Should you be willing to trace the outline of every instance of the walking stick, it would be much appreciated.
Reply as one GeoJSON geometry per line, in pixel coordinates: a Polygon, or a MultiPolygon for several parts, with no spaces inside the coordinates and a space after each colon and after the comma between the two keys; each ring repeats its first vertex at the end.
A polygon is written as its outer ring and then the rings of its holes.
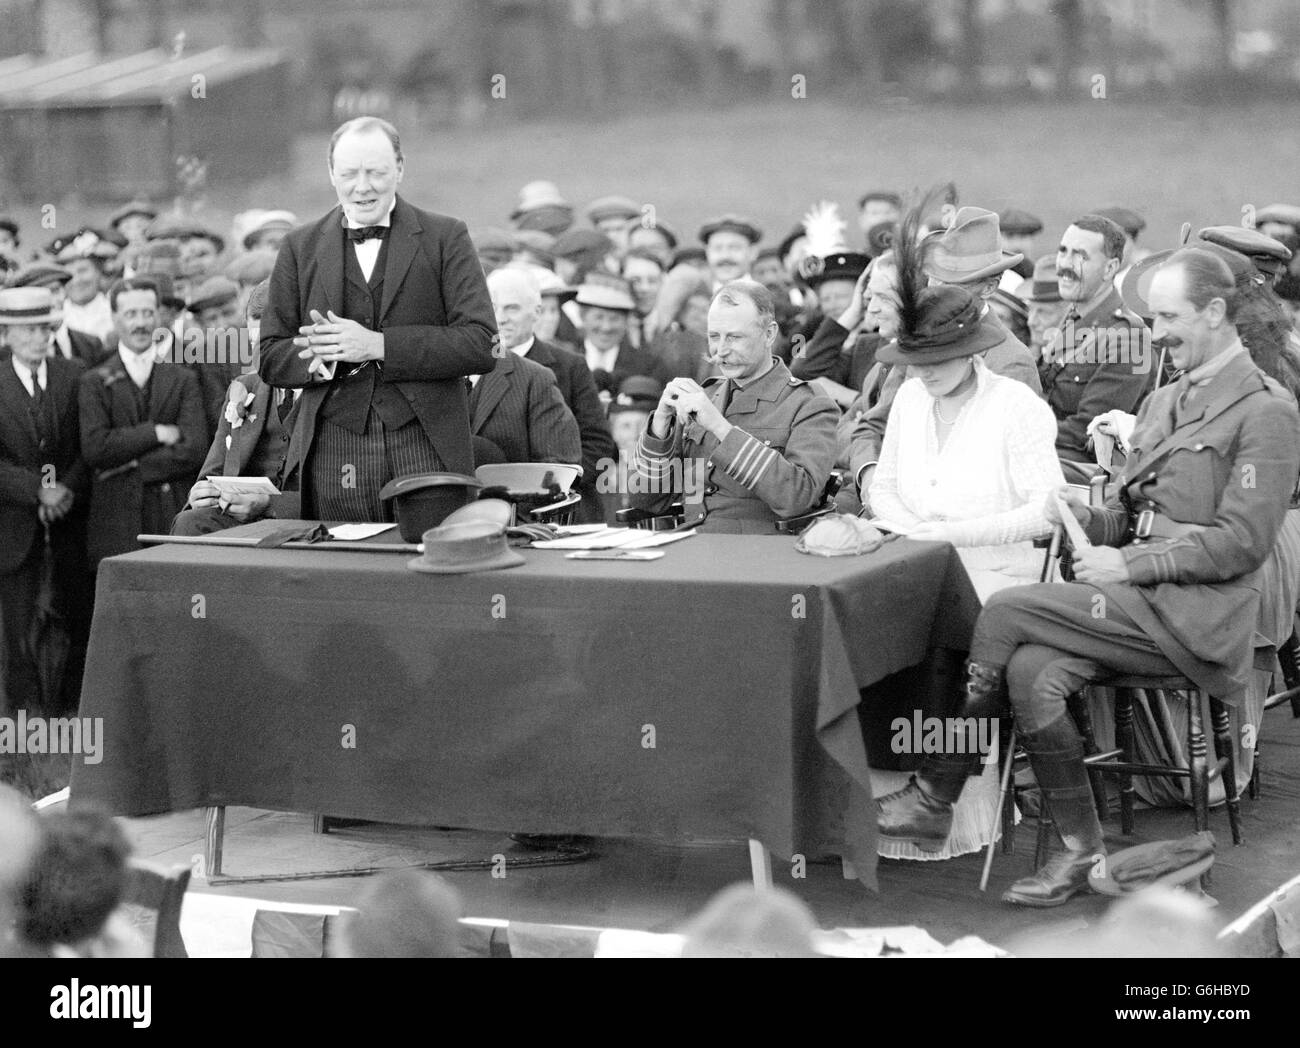
{"type": "MultiPolygon", "coordinates": [[[[1001,778],[998,809],[999,819],[1005,809],[1006,799],[1015,758],[1017,739],[1017,730],[1013,727],[1009,737],[1007,753],[1002,772],[1001,778]]],[[[979,887],[981,892],[986,891],[992,864],[997,834],[993,833],[989,841],[979,887]]]]}

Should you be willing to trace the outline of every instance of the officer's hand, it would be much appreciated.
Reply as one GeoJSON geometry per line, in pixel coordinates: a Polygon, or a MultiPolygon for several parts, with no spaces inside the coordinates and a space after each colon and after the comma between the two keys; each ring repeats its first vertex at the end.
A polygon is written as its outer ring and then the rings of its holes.
{"type": "Polygon", "coordinates": [[[1050,493],[1045,500],[1044,511],[1047,521],[1054,525],[1061,524],[1062,520],[1056,501],[1058,495],[1065,501],[1078,522],[1082,525],[1086,525],[1090,519],[1090,512],[1088,506],[1080,498],[1079,494],[1068,486],[1063,486],[1050,493]]]}
{"type": "Polygon", "coordinates": [[[1121,550],[1111,546],[1090,546],[1073,552],[1073,573],[1076,581],[1097,585],[1129,582],[1130,578],[1127,563],[1121,550]]]}
{"type": "Polygon", "coordinates": [[[188,499],[189,506],[194,509],[205,508],[217,505],[220,492],[217,486],[207,480],[200,480],[192,486],[188,499]]]}
{"type": "Polygon", "coordinates": [[[714,405],[707,392],[691,378],[675,378],[666,386],[665,395],[675,410],[680,425],[684,425],[693,418],[700,425],[711,432],[721,441],[732,427],[714,405]]]}

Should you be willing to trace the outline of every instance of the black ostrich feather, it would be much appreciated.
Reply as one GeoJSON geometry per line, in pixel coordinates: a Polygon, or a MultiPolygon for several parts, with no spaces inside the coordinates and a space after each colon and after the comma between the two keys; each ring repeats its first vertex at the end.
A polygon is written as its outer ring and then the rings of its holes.
{"type": "Polygon", "coordinates": [[[916,332],[919,321],[919,299],[921,291],[927,287],[928,281],[923,271],[925,251],[922,241],[921,231],[924,219],[938,210],[941,203],[946,199],[949,185],[943,184],[932,187],[904,214],[893,248],[897,274],[897,291],[899,303],[900,335],[916,332]]]}

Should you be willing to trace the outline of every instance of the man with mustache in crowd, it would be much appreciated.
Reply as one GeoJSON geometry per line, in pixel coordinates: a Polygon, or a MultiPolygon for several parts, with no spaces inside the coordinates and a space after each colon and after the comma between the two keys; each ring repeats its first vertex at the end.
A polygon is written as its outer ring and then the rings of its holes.
{"type": "Polygon", "coordinates": [[[94,470],[88,526],[88,551],[93,571],[101,559],[140,548],[136,536],[142,533],[166,534],[182,506],[209,444],[198,378],[186,366],[157,360],[153,339],[158,322],[158,290],[148,278],[133,278],[116,282],[108,293],[119,338],[118,352],[81,378],[79,397],[82,453],[88,467],[94,470]]]}
{"type": "Polygon", "coordinates": [[[1078,218],[1064,231],[1056,254],[1056,273],[1060,295],[1068,304],[1065,318],[1040,372],[1044,393],[1058,420],[1057,448],[1067,482],[1085,484],[1098,468],[1088,446],[1087,427],[1094,417],[1116,409],[1132,414],[1151,385],[1155,363],[1143,321],[1125,307],[1113,281],[1121,265],[1126,242],[1124,231],[1110,219],[1090,214],[1078,218]]]}
{"type": "Polygon", "coordinates": [[[758,255],[758,245],[762,238],[762,231],[754,222],[733,214],[727,214],[706,222],[700,229],[699,239],[705,246],[706,258],[714,294],[727,282],[751,279],[751,270],[758,255]]]}

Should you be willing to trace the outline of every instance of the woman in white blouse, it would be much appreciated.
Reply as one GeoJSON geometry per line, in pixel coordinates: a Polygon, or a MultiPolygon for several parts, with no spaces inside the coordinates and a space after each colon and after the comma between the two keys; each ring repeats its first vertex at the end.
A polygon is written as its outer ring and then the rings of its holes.
{"type": "Polygon", "coordinates": [[[979,323],[978,303],[963,292],[966,302],[950,295],[948,334],[935,345],[933,331],[920,346],[906,335],[878,352],[879,358],[909,369],[909,377],[899,389],[890,412],[880,460],[870,487],[870,504],[876,517],[905,529],[911,538],[951,542],[956,547],[982,601],[1004,586],[1038,580],[1043,552],[1033,550],[1032,541],[1052,531],[1043,511],[1048,494],[1065,483],[1055,450],[1056,422],[1050,407],[1023,383],[989,372],[979,354],[998,338],[979,323]]]}
{"type": "MultiPolygon", "coordinates": [[[[1048,494],[1066,484],[1055,452],[1056,422],[1050,407],[1025,384],[990,372],[979,355],[1004,336],[980,323],[980,302],[960,287],[943,286],[903,295],[898,339],[878,351],[878,359],[910,370],[891,407],[880,459],[869,491],[870,506],[877,517],[905,529],[912,539],[946,541],[955,545],[981,601],[1000,588],[1037,581],[1043,557],[1031,541],[1052,531],[1043,511],[1048,494]]],[[[943,859],[981,849],[998,831],[999,803],[997,753],[993,753],[980,776],[969,779],[955,808],[951,835],[940,851],[921,851],[913,843],[881,837],[878,853],[891,858],[943,859]]],[[[885,772],[873,787],[888,792],[885,772]]]]}

